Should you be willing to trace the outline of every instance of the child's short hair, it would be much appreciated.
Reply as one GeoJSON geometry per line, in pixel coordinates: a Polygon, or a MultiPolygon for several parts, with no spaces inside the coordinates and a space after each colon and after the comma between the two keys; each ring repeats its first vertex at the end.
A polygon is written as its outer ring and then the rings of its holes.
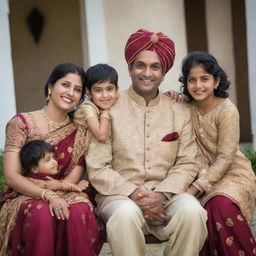
{"type": "Polygon", "coordinates": [[[40,140],[32,140],[24,145],[21,150],[20,153],[20,158],[22,167],[25,173],[26,172],[31,172],[31,171],[33,167],[37,167],[40,159],[42,159],[45,155],[47,153],[54,153],[55,151],[54,147],[48,143],[44,141],[40,140]]]}
{"type": "Polygon", "coordinates": [[[109,82],[113,84],[117,87],[118,85],[118,74],[116,70],[112,67],[106,64],[98,64],[88,68],[85,74],[86,80],[85,79],[86,84],[86,88],[90,91],[91,91],[91,88],[94,83],[100,83],[109,82]]]}

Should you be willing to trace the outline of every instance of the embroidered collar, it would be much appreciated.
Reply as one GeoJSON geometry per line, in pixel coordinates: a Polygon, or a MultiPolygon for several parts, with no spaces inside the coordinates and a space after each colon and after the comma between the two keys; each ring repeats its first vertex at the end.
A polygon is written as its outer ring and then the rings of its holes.
{"type": "MultiPolygon", "coordinates": [[[[130,86],[128,90],[128,94],[132,99],[133,100],[138,104],[144,106],[146,106],[146,102],[144,98],[136,93],[132,86],[130,86]]],[[[158,104],[160,100],[160,93],[158,90],[158,94],[157,97],[150,101],[147,107],[149,107],[154,106],[158,104]]]]}

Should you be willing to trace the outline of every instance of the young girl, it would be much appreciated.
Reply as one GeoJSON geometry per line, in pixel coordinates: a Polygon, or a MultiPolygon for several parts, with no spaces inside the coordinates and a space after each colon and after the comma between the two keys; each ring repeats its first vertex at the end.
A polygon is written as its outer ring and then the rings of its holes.
{"type": "Polygon", "coordinates": [[[109,122],[110,118],[108,113],[110,109],[114,103],[118,95],[118,75],[115,69],[106,64],[98,64],[91,67],[86,71],[86,93],[90,100],[91,101],[85,101],[76,111],[74,117],[74,122],[84,125],[87,124],[89,129],[96,138],[101,142],[105,142],[108,137],[109,127],[109,122]]]}
{"type": "MultiPolygon", "coordinates": [[[[55,191],[57,196],[61,196],[63,198],[67,201],[69,205],[74,203],[74,198],[79,196],[81,202],[85,202],[92,206],[86,194],[81,192],[88,187],[88,182],[85,180],[81,180],[76,184],[66,181],[65,178],[60,180],[54,179],[51,176],[58,174],[58,164],[55,158],[55,150],[53,146],[46,142],[42,140],[32,140],[25,144],[22,148],[20,152],[20,158],[22,167],[24,172],[24,176],[34,183],[41,187],[45,189],[45,194],[48,189],[55,191]],[[53,181],[50,184],[47,180],[53,181]]],[[[50,206],[50,211],[52,216],[54,216],[53,210],[50,206]]],[[[56,217],[60,220],[60,215],[56,217]]]]}
{"type": "Polygon", "coordinates": [[[191,52],[183,61],[181,78],[183,93],[188,99],[190,103],[192,118],[192,123],[196,134],[196,138],[198,146],[198,153],[199,173],[197,178],[188,189],[187,192],[199,197],[201,201],[208,213],[208,219],[207,223],[208,231],[208,237],[200,254],[202,256],[219,255],[223,256],[238,255],[256,255],[256,243],[249,226],[251,224],[253,212],[255,208],[256,184],[255,176],[252,170],[250,162],[239,150],[239,115],[237,109],[231,101],[227,99],[228,95],[227,90],[230,84],[225,73],[212,55],[204,52],[191,52]]]}

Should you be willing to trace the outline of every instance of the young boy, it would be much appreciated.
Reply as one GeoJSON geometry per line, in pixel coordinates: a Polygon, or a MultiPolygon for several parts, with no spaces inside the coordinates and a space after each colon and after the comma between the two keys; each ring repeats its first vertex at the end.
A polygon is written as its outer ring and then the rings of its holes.
{"type": "Polygon", "coordinates": [[[99,142],[105,142],[108,137],[109,133],[109,122],[110,118],[108,113],[110,109],[115,102],[118,95],[118,74],[114,68],[106,64],[98,64],[91,67],[86,71],[86,93],[89,99],[89,100],[84,102],[76,111],[74,115],[74,122],[84,125],[87,123],[89,129],[99,142]]]}
{"type": "Polygon", "coordinates": [[[58,170],[58,165],[56,160],[54,156],[55,150],[53,146],[41,140],[32,140],[24,145],[20,152],[20,158],[22,167],[24,171],[24,176],[26,176],[32,181],[38,185],[44,188],[49,189],[49,183],[47,180],[51,181],[50,190],[69,191],[80,192],[88,187],[88,183],[86,180],[82,180],[77,184],[73,184],[64,180],[60,180],[54,179],[47,175],[53,175],[57,174],[58,170]]]}

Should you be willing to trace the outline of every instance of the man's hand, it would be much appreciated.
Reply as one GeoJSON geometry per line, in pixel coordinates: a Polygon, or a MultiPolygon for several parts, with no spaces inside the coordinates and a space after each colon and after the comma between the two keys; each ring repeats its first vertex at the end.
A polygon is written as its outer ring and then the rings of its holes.
{"type": "Polygon", "coordinates": [[[130,195],[130,199],[134,201],[141,209],[145,218],[148,222],[152,221],[156,221],[162,223],[165,221],[166,217],[164,208],[164,204],[167,198],[165,197],[163,193],[159,192],[154,192],[149,190],[145,190],[138,188],[130,195]]]}
{"type": "Polygon", "coordinates": [[[188,189],[187,188],[186,193],[188,193],[194,196],[196,196],[197,193],[200,192],[195,186],[191,185],[190,185],[188,189]]]}
{"type": "Polygon", "coordinates": [[[146,221],[150,224],[150,223],[155,224],[155,223],[162,224],[164,223],[166,219],[166,215],[163,206],[156,206],[158,207],[151,208],[147,210],[143,211],[143,214],[146,221]]]}
{"type": "Polygon", "coordinates": [[[170,90],[164,93],[164,94],[169,97],[171,101],[178,103],[182,103],[186,100],[185,99],[184,95],[173,90],[170,90]]]}

